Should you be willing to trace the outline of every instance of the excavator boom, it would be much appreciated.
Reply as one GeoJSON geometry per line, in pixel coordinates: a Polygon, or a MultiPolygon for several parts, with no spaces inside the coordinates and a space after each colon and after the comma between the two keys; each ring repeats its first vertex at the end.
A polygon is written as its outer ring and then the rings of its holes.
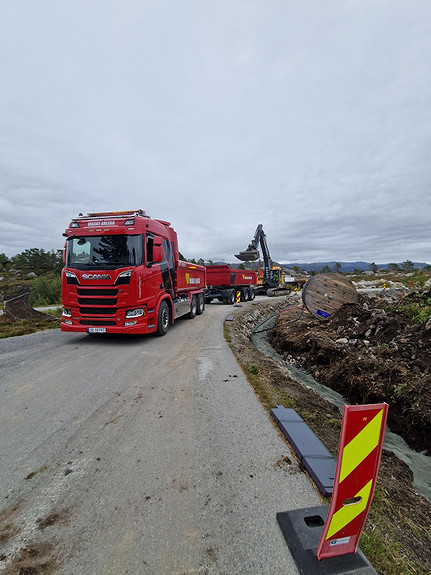
{"type": "Polygon", "coordinates": [[[284,292],[290,293],[290,289],[286,290],[280,286],[281,271],[280,269],[274,270],[271,267],[271,262],[270,255],[266,240],[266,236],[262,224],[258,224],[254,237],[251,241],[246,250],[243,250],[234,256],[241,261],[248,262],[257,260],[261,257],[257,246],[260,246],[262,253],[264,265],[263,268],[263,280],[262,287],[267,295],[280,295],[280,289],[284,292]]]}
{"type": "Polygon", "coordinates": [[[263,228],[262,224],[259,224],[255,232],[254,238],[251,241],[246,250],[241,251],[240,253],[235,255],[235,257],[242,261],[247,261],[245,262],[254,261],[260,258],[260,254],[257,248],[260,242],[264,259],[269,261],[269,253],[268,249],[266,245],[266,237],[263,228]]]}

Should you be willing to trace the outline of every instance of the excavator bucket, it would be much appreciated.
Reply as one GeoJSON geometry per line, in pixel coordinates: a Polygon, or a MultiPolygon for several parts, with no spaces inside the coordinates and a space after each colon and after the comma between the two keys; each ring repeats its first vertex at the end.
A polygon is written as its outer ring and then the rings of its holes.
{"type": "Polygon", "coordinates": [[[258,250],[248,249],[243,251],[242,250],[239,254],[235,254],[235,257],[242,261],[248,262],[250,261],[254,261],[258,259],[259,259],[260,255],[258,250]]]}

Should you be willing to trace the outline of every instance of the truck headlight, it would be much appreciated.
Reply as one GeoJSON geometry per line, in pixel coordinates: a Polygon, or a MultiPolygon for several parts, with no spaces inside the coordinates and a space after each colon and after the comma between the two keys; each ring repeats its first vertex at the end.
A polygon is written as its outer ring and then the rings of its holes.
{"type": "Polygon", "coordinates": [[[77,279],[77,276],[72,272],[68,270],[65,270],[65,276],[68,278],[72,278],[77,279]]]}
{"type": "Polygon", "coordinates": [[[126,310],[125,318],[135,318],[143,316],[144,314],[145,313],[143,308],[134,308],[136,309],[126,310]]]}

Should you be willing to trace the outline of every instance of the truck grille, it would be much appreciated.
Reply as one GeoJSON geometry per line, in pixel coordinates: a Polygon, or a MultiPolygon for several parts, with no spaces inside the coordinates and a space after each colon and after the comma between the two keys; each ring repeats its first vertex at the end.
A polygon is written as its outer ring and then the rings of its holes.
{"type": "Polygon", "coordinates": [[[80,307],[79,309],[79,313],[83,316],[104,315],[115,315],[116,311],[116,308],[112,308],[92,307],[80,307]]]}
{"type": "Polygon", "coordinates": [[[89,298],[91,297],[86,298],[78,297],[78,301],[79,305],[110,305],[115,306],[117,303],[117,298],[89,298]]]}
{"type": "MultiPolygon", "coordinates": [[[[84,317],[95,316],[112,316],[116,314],[117,310],[117,299],[118,289],[108,286],[106,287],[98,285],[100,286],[81,286],[77,288],[79,311],[80,315],[84,317]]],[[[102,325],[97,322],[101,320],[86,320],[85,325],[102,325]]],[[[112,325],[112,322],[108,321],[108,325],[112,325]]]]}
{"type": "Polygon", "coordinates": [[[93,326],[115,326],[116,322],[115,321],[105,320],[83,320],[79,321],[80,325],[93,326]]]}
{"type": "Polygon", "coordinates": [[[107,288],[99,287],[95,288],[91,287],[80,287],[76,289],[77,295],[82,296],[99,296],[110,297],[117,296],[118,292],[118,289],[107,288]]]}

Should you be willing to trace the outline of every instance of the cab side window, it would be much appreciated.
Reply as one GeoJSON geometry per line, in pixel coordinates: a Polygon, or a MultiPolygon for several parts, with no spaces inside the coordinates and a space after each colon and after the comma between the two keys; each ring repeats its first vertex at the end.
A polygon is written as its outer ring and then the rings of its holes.
{"type": "Polygon", "coordinates": [[[146,239],[146,264],[148,265],[152,265],[153,261],[153,254],[154,236],[151,234],[147,234],[146,239]]]}

